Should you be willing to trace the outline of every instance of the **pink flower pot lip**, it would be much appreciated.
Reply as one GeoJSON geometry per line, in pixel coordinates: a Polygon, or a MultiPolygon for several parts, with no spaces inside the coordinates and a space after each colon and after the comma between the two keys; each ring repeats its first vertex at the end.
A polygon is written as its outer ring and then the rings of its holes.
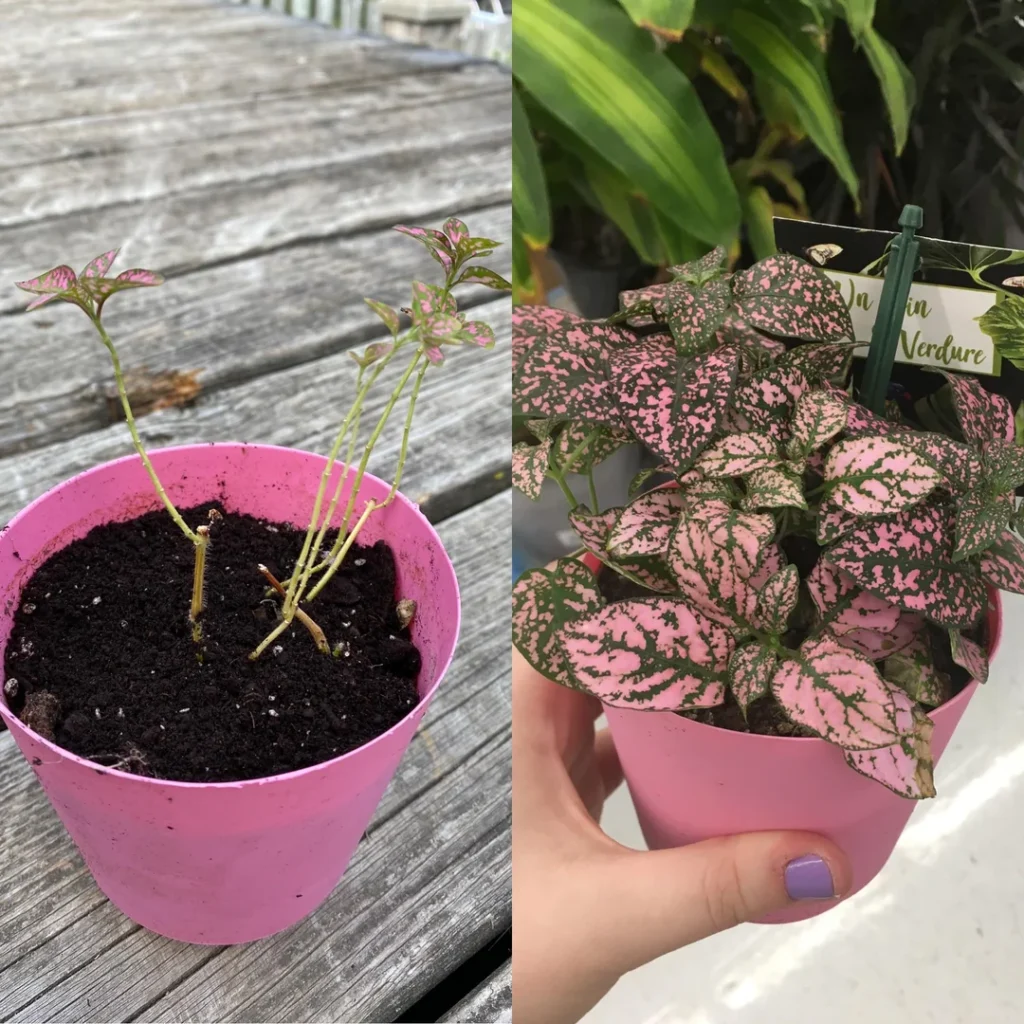
{"type": "MultiPolygon", "coordinates": [[[[452,644],[452,652],[436,674],[436,678],[414,707],[396,724],[370,741],[338,757],[290,772],[246,780],[204,783],[149,778],[98,764],[81,757],[44,738],[27,727],[8,709],[2,687],[3,678],[2,647],[0,647],[0,716],[13,731],[19,729],[30,733],[41,743],[56,755],[84,767],[121,777],[136,785],[156,785],[186,790],[235,789],[245,787],[270,785],[313,774],[327,767],[356,757],[400,728],[424,702],[431,699],[450,667],[456,643],[452,644]]],[[[21,520],[30,517],[40,505],[82,477],[125,462],[140,461],[135,453],[94,466],[60,483],[34,500],[12,518],[0,532],[1,545],[9,528],[21,520]]],[[[150,456],[159,452],[180,452],[213,447],[226,450],[285,451],[308,456],[321,463],[326,462],[326,456],[285,446],[240,442],[208,442],[200,444],[173,446],[150,450],[150,456]]],[[[416,518],[445,555],[457,597],[459,592],[457,579],[441,540],[433,526],[420,511],[418,506],[399,491],[395,498],[416,518]]],[[[461,627],[461,602],[456,601],[454,609],[456,641],[461,627]]],[[[367,472],[363,478],[380,480],[367,472]]]]}
{"type": "MultiPolygon", "coordinates": [[[[797,742],[805,744],[823,743],[828,742],[819,737],[789,737],[737,732],[689,719],[686,726],[701,729],[707,729],[739,738],[744,743],[757,743],[763,746],[783,744],[790,745],[797,742]]],[[[990,585],[988,587],[989,605],[987,611],[987,620],[989,632],[988,654],[990,659],[995,655],[1001,639],[1002,627],[1001,603],[998,590],[990,585]]],[[[948,708],[958,707],[969,700],[977,685],[976,681],[971,681],[954,697],[928,714],[932,717],[948,708]]],[[[589,552],[582,556],[583,563],[596,574],[602,562],[589,552]]],[[[667,715],[676,713],[667,711],[657,712],[647,712],[653,715],[667,715]]],[[[625,708],[624,710],[643,710],[625,708]]]]}

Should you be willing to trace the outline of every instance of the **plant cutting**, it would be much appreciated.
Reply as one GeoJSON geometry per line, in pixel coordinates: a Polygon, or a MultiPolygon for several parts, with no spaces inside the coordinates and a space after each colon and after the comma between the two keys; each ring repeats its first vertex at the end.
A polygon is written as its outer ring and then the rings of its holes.
{"type": "Polygon", "coordinates": [[[494,345],[491,328],[460,313],[452,289],[467,281],[505,288],[503,278],[472,262],[498,244],[475,237],[454,217],[442,229],[398,228],[424,243],[445,272],[441,287],[414,281],[405,328],[398,310],[368,299],[391,336],[356,355],[356,390],[327,457],[266,446],[229,444],[146,451],[134,422],[117,352],[103,319],[106,299],[121,288],[160,284],[159,276],[143,270],[108,277],[116,252],[105,253],[78,275],[64,265],[20,286],[38,295],[31,308],[59,299],[83,309],[109,353],[136,455],[90,470],[47,493],[13,519],[0,539],[0,578],[4,586],[4,695],[0,711],[105,892],[136,921],[177,939],[218,943],[247,941],[284,928],[311,911],[335,885],[450,661],[458,629],[458,584],[437,535],[399,489],[421,383],[453,344],[494,345]],[[398,466],[390,483],[370,475],[368,463],[395,410],[403,412],[398,466]],[[375,386],[392,362],[402,368],[367,429],[364,423],[375,386]]]}
{"type": "Polygon", "coordinates": [[[944,385],[958,418],[951,435],[924,431],[889,403],[881,416],[860,403],[850,381],[854,345],[848,307],[823,271],[790,255],[775,255],[730,276],[722,248],[672,270],[672,281],[635,293],[611,321],[591,322],[557,310],[523,307],[514,315],[514,396],[536,440],[513,449],[514,483],[529,495],[570,468],[585,472],[619,445],[639,442],[662,459],[659,471],[640,474],[615,508],[570,502],[569,519],[582,544],[579,553],[519,578],[513,593],[513,641],[534,668],[556,681],[602,700],[648,842],[655,847],[759,828],[804,828],[831,836],[850,853],[858,890],[882,867],[916,800],[934,796],[933,766],[977,684],[985,681],[998,621],[993,587],[1024,594],[1024,553],[1012,491],[1024,481],[1024,449],[1017,447],[1010,405],[970,377],[947,373],[944,385]]]}

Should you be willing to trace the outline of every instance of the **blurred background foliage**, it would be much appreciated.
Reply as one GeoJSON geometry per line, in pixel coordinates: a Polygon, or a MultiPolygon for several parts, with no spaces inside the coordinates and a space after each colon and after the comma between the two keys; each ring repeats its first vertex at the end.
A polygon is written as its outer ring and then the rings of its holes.
{"type": "Polygon", "coordinates": [[[616,271],[616,289],[654,280],[660,268],[693,258],[719,242],[728,245],[733,261],[760,258],[774,251],[773,215],[891,229],[907,201],[924,207],[926,235],[993,244],[1004,244],[1008,227],[1024,231],[1024,0],[518,0],[513,20],[515,285],[517,301],[544,302],[545,256],[553,248],[561,263],[616,271]]]}

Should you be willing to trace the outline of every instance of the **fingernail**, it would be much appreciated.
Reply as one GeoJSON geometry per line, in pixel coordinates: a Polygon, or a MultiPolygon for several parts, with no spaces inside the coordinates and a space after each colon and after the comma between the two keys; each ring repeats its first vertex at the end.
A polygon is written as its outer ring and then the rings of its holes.
{"type": "Polygon", "coordinates": [[[785,884],[789,897],[794,900],[830,899],[835,897],[834,883],[827,863],[818,855],[805,855],[789,862],[785,869],[785,884]]]}

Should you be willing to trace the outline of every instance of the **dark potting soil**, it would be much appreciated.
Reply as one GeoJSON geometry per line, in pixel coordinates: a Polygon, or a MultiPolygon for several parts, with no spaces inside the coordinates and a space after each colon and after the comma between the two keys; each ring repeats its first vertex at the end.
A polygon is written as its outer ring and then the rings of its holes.
{"type": "Polygon", "coordinates": [[[194,559],[193,548],[163,510],[128,522],[101,526],[59,552],[37,570],[24,591],[4,658],[11,708],[66,749],[108,767],[177,781],[216,782],[258,778],[311,766],[354,749],[395,725],[416,703],[420,654],[396,616],[396,567],[390,548],[382,541],[372,546],[353,545],[340,571],[306,609],[324,631],[336,655],[323,655],[298,620],[254,663],[247,657],[278,621],[279,597],[267,598],[267,583],[256,567],[263,562],[280,581],[290,575],[305,535],[289,526],[226,512],[210,503],[182,512],[190,525],[205,523],[210,508],[218,508],[224,519],[214,525],[207,560],[201,661],[188,618],[194,559]]]}
{"type": "MultiPolygon", "coordinates": [[[[725,703],[714,707],[675,712],[683,717],[705,724],[728,730],[766,735],[800,737],[816,737],[814,732],[791,720],[774,696],[768,694],[750,704],[746,719],[731,692],[727,692],[725,703]]],[[[970,677],[965,669],[953,662],[948,640],[943,631],[929,623],[928,628],[935,668],[950,679],[952,696],[956,695],[968,685],[970,677]]],[[[598,574],[599,590],[608,602],[615,602],[651,596],[651,592],[603,565],[598,574]]],[[[983,622],[967,634],[987,649],[987,625],[983,622]]],[[[786,643],[794,638],[787,636],[786,643]]]]}

